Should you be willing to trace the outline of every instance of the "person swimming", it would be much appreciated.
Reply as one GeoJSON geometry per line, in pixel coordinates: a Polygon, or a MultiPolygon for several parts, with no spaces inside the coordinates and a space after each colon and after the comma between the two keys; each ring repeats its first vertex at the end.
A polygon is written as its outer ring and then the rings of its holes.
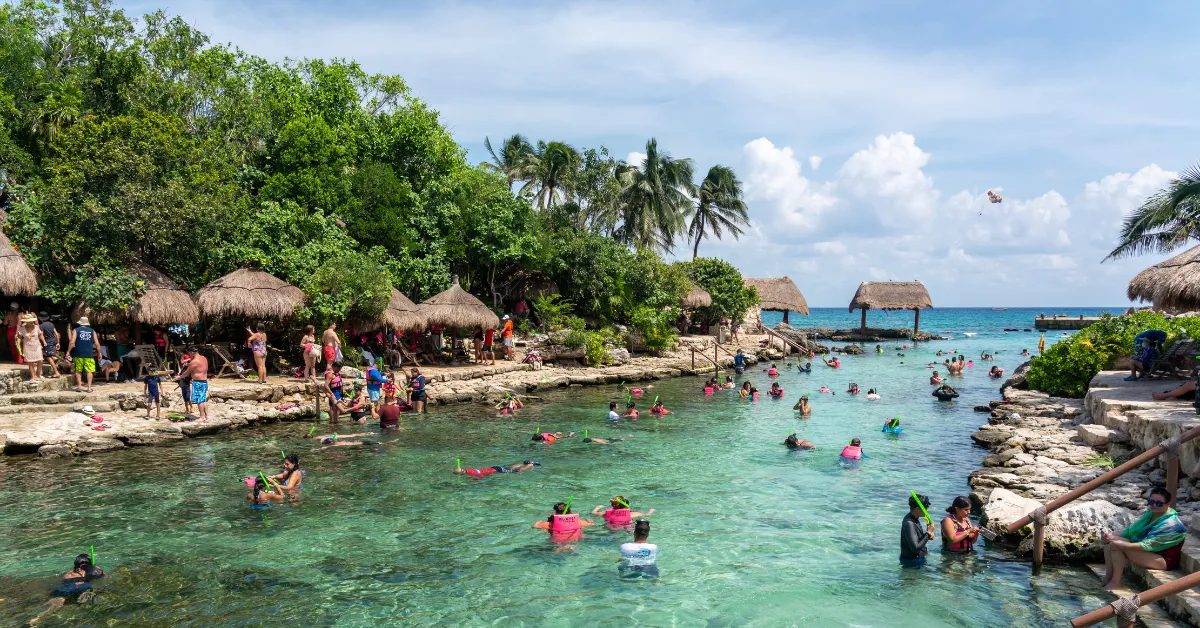
{"type": "Polygon", "coordinates": [[[1019,354],[1022,356],[1030,356],[1031,354],[1028,349],[1022,349],[1022,352],[1019,354]]]}
{"type": "Polygon", "coordinates": [[[793,409],[800,412],[802,416],[810,416],[812,409],[810,404],[808,395],[802,395],[798,401],[794,406],[793,409]]]}
{"type": "Polygon", "coordinates": [[[606,526],[613,527],[622,526],[626,526],[632,523],[632,520],[653,515],[656,509],[649,509],[648,513],[633,512],[628,500],[621,496],[616,496],[610,499],[610,508],[606,510],[604,505],[597,506],[590,514],[604,517],[606,526]]]}
{"type": "Polygon", "coordinates": [[[745,381],[739,391],[739,396],[744,400],[748,400],[750,397],[752,386],[751,381],[745,381]]]}
{"type": "Polygon", "coordinates": [[[772,398],[779,399],[783,398],[784,394],[784,389],[779,386],[778,382],[773,382],[769,394],[772,398]]]}
{"type": "Polygon", "coordinates": [[[875,348],[877,354],[883,354],[884,350],[882,346],[878,344],[877,344],[875,348]]]}
{"type": "Polygon", "coordinates": [[[991,377],[993,379],[1004,377],[1004,368],[999,366],[992,366],[991,370],[988,371],[988,377],[991,377]]]}
{"type": "Polygon", "coordinates": [[[548,433],[538,433],[533,435],[532,440],[534,442],[539,442],[547,444],[552,444],[558,440],[573,437],[576,433],[572,431],[565,435],[560,432],[548,433]]]}
{"type": "Polygon", "coordinates": [[[867,454],[862,450],[860,438],[853,438],[850,442],[850,444],[844,447],[840,455],[841,458],[847,460],[856,460],[868,458],[867,454]]]}
{"type": "Polygon", "coordinates": [[[262,478],[255,479],[250,493],[247,494],[248,499],[252,502],[252,506],[266,506],[273,502],[282,501],[284,497],[283,492],[279,485],[273,481],[270,487],[262,478]]]}
{"type": "Polygon", "coordinates": [[[841,365],[839,360],[835,354],[830,360],[822,359],[826,365],[832,368],[838,369],[841,365]]]}
{"type": "Polygon", "coordinates": [[[46,616],[63,607],[68,601],[82,603],[89,601],[93,596],[93,586],[91,582],[105,576],[105,572],[100,568],[94,565],[88,554],[80,554],[75,558],[73,569],[62,576],[62,581],[51,593],[46,603],[47,608],[29,621],[29,625],[36,625],[46,616]]]}
{"type": "Polygon", "coordinates": [[[833,392],[827,386],[823,386],[818,389],[818,393],[826,393],[833,394],[833,392]]]}
{"type": "Polygon", "coordinates": [[[585,437],[582,442],[587,443],[607,445],[614,444],[625,440],[633,436],[633,434],[629,434],[620,437],[616,437],[609,439],[593,437],[585,437]]]}
{"type": "Polygon", "coordinates": [[[593,521],[580,518],[578,514],[571,513],[568,504],[560,502],[553,506],[553,514],[546,519],[534,522],[533,528],[548,530],[552,542],[560,543],[573,542],[582,538],[582,528],[593,526],[593,521]]]}
{"type": "Polygon", "coordinates": [[[627,402],[627,406],[626,413],[622,416],[636,421],[639,417],[640,414],[636,407],[636,402],[632,401],[627,402]]]}
{"type": "Polygon", "coordinates": [[[525,461],[507,466],[495,466],[482,469],[467,469],[457,468],[452,472],[455,474],[462,474],[481,477],[499,473],[499,474],[520,473],[542,465],[530,459],[525,461]]]}
{"type": "Polygon", "coordinates": [[[805,373],[811,373],[812,369],[811,362],[806,362],[803,367],[798,367],[798,372],[805,373]]]}
{"type": "Polygon", "coordinates": [[[904,431],[900,427],[900,419],[898,418],[890,418],[886,420],[883,426],[882,433],[898,434],[904,431]]]}
{"type": "Polygon", "coordinates": [[[849,394],[856,395],[860,392],[859,388],[857,384],[853,382],[851,382],[848,387],[847,393],[849,394]]]}
{"type": "Polygon", "coordinates": [[[772,364],[766,371],[769,377],[777,377],[779,374],[776,364],[772,364]]]}
{"type": "Polygon", "coordinates": [[[881,397],[874,388],[870,389],[866,395],[866,399],[871,400],[879,400],[881,397]]]}
{"type": "Polygon", "coordinates": [[[816,446],[809,442],[799,439],[797,435],[793,433],[788,435],[783,444],[792,450],[798,449],[809,450],[815,450],[816,446]]]}
{"type": "Polygon", "coordinates": [[[649,411],[651,414],[660,415],[674,414],[674,413],[666,409],[662,401],[655,401],[652,407],[649,411]]]}

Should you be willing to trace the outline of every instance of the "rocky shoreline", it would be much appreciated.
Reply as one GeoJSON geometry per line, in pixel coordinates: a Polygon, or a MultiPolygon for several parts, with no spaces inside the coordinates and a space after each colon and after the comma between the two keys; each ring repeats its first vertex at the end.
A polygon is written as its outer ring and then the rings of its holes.
{"type": "MultiPolygon", "coordinates": [[[[1001,388],[1002,399],[975,410],[989,413],[988,422],[971,436],[974,441],[992,452],[982,460],[984,467],[970,474],[971,498],[985,527],[1002,535],[997,542],[1027,553],[1032,549],[1032,525],[1011,536],[1003,528],[1037,507],[1101,475],[1108,468],[1129,459],[1157,443],[1139,443],[1126,431],[1098,423],[1090,410],[1097,407],[1091,391],[1085,399],[1056,398],[1040,392],[1023,389],[1028,361],[1001,388]]],[[[1101,556],[1095,530],[1124,528],[1144,510],[1144,498],[1151,486],[1165,483],[1165,462],[1160,457],[1114,480],[1052,514],[1046,526],[1046,560],[1091,561],[1101,556]]],[[[1195,479],[1181,471],[1177,510],[1186,523],[1200,508],[1200,492],[1195,479]]],[[[1176,413],[1183,404],[1175,403],[1170,405],[1176,413]]],[[[1174,421],[1175,433],[1184,430],[1174,421]]]]}

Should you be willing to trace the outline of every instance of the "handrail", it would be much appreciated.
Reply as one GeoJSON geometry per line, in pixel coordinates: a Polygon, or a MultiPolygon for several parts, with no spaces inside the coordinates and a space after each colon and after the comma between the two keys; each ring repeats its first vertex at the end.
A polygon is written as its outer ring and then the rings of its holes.
{"type": "Polygon", "coordinates": [[[809,349],[800,346],[776,331],[770,328],[765,327],[763,328],[767,333],[768,335],[776,337],[786,344],[797,350],[801,354],[808,352],[809,349]]]}
{"type": "Polygon", "coordinates": [[[715,343],[715,347],[720,350],[723,351],[732,357],[736,358],[736,355],[725,348],[720,344],[719,343],[715,343]]]}
{"type": "MultiPolygon", "coordinates": [[[[1167,597],[1190,589],[1200,585],[1200,572],[1195,572],[1127,598],[1120,598],[1106,606],[1081,616],[1074,618],[1070,624],[1075,628],[1079,628],[1092,625],[1111,618],[1120,616],[1120,625],[1125,625],[1128,616],[1134,614],[1138,608],[1147,606],[1167,597]],[[1124,613],[1118,613],[1118,606],[1123,607],[1124,613]]],[[[1132,626],[1132,621],[1127,624],[1132,626]]]]}
{"type": "MultiPolygon", "coordinates": [[[[705,354],[701,351],[700,355],[712,363],[713,363],[716,370],[719,374],[720,366],[714,359],[710,358],[705,354]]],[[[695,361],[696,351],[695,346],[691,347],[692,359],[692,369],[695,370],[695,361]]]]}
{"type": "Polygon", "coordinates": [[[1092,480],[1025,515],[1007,526],[1006,531],[1012,534],[1032,522],[1036,525],[1033,546],[1033,562],[1035,570],[1041,566],[1044,547],[1044,537],[1045,525],[1048,515],[1097,488],[1134,469],[1164,453],[1168,453],[1167,487],[1173,506],[1178,486],[1179,466],[1179,446],[1200,436],[1199,425],[1148,450],[1119,466],[1104,473],[1092,480]]]}

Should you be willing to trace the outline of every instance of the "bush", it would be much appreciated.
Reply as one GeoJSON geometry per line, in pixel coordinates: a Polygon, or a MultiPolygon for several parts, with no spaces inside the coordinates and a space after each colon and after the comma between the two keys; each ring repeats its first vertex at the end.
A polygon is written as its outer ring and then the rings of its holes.
{"type": "Polygon", "coordinates": [[[556,294],[541,297],[537,297],[532,300],[532,310],[546,331],[551,331],[560,329],[566,325],[568,317],[572,310],[572,304],[568,301],[562,299],[561,295],[556,294]]]}
{"type": "Polygon", "coordinates": [[[699,258],[682,264],[689,277],[695,284],[708,292],[712,298],[713,306],[699,309],[699,317],[710,322],[714,322],[725,316],[734,321],[741,320],[747,310],[759,302],[756,288],[744,286],[743,277],[737,269],[723,260],[712,258],[699,258]]]}
{"type": "Polygon", "coordinates": [[[575,349],[586,346],[589,336],[587,331],[580,329],[572,329],[563,337],[562,344],[570,348],[575,349]]]}
{"type": "Polygon", "coordinates": [[[1168,333],[1168,345],[1182,333],[1194,338],[1200,338],[1200,318],[1184,317],[1169,319],[1158,313],[1138,312],[1130,316],[1107,316],[1071,337],[1048,348],[1042,355],[1033,358],[1027,380],[1031,388],[1057,396],[1078,398],[1085,394],[1090,380],[1102,370],[1112,368],[1119,357],[1132,354],[1134,337],[1145,330],[1158,329],[1168,333]]]}
{"type": "Polygon", "coordinates": [[[679,312],[678,308],[666,308],[659,310],[644,306],[634,309],[631,318],[631,325],[642,337],[647,349],[656,352],[675,348],[678,337],[674,324],[679,312]]]}

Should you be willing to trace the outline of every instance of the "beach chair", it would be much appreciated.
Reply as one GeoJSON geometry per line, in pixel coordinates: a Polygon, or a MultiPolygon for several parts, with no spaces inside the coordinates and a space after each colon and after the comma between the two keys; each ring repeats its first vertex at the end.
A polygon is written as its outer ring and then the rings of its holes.
{"type": "Polygon", "coordinates": [[[404,362],[422,367],[426,366],[404,343],[397,343],[396,347],[399,351],[402,357],[404,362]]]}
{"type": "Polygon", "coordinates": [[[245,380],[245,375],[237,368],[237,360],[230,357],[232,353],[232,345],[228,345],[224,348],[215,343],[209,345],[217,359],[221,361],[221,365],[214,378],[219,379],[228,370],[235,376],[245,380]]]}
{"type": "Polygon", "coordinates": [[[1188,358],[1192,356],[1196,350],[1196,342],[1185,336],[1180,336],[1173,344],[1158,357],[1148,363],[1145,368],[1146,377],[1164,376],[1175,377],[1179,375],[1180,370],[1186,370],[1188,358]]]}
{"type": "Polygon", "coordinates": [[[139,379],[143,377],[151,367],[163,374],[167,370],[154,345],[136,345],[133,352],[128,355],[138,360],[138,368],[135,377],[139,379]]]}

